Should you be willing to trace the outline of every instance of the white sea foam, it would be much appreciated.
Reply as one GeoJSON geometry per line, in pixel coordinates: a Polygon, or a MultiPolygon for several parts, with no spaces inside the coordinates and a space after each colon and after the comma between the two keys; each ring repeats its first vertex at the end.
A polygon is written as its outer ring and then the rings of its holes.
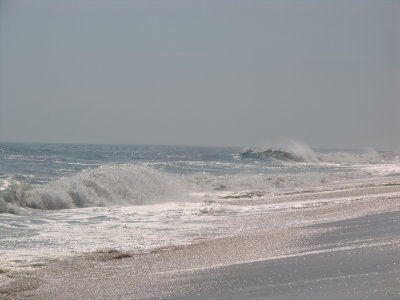
{"type": "Polygon", "coordinates": [[[303,143],[297,141],[291,140],[286,140],[279,143],[281,148],[286,151],[290,153],[296,158],[301,161],[308,162],[318,162],[320,161],[317,153],[313,151],[310,147],[303,143]]]}
{"type": "Polygon", "coordinates": [[[280,194],[299,189],[303,190],[327,185],[335,182],[367,177],[371,175],[389,175],[391,171],[396,173],[400,170],[393,165],[387,165],[385,169],[383,165],[365,166],[354,171],[340,172],[279,173],[273,174],[234,174],[218,175],[206,173],[187,174],[179,176],[158,171],[149,167],[130,164],[123,165],[111,165],[82,171],[71,177],[62,178],[44,185],[35,186],[19,181],[15,178],[3,180],[0,190],[0,212],[18,213],[18,207],[25,207],[43,209],[60,209],[82,207],[126,205],[141,205],[172,201],[188,197],[189,193],[226,193],[230,195],[234,193],[243,193],[247,195],[266,194],[276,193],[280,194]]]}
{"type": "Polygon", "coordinates": [[[10,187],[11,183],[9,179],[0,179],[0,191],[3,191],[10,187]]]}
{"type": "Polygon", "coordinates": [[[54,209],[80,207],[120,205],[136,205],[147,204],[166,201],[166,199],[176,198],[182,196],[184,189],[174,177],[143,166],[129,164],[117,166],[105,166],[98,168],[83,171],[76,175],[71,177],[61,179],[30,191],[25,194],[25,200],[26,206],[36,208],[54,209]]]}
{"type": "Polygon", "coordinates": [[[369,149],[363,153],[352,153],[344,152],[322,153],[318,153],[318,157],[321,162],[327,162],[341,164],[374,164],[384,162],[384,158],[375,150],[373,149],[369,149]]]}
{"type": "Polygon", "coordinates": [[[363,190],[372,186],[374,182],[367,180],[361,184],[357,182],[347,182],[346,193],[341,193],[341,185],[332,186],[333,190],[329,192],[325,189],[304,194],[291,194],[285,195],[241,193],[232,195],[222,192],[195,195],[200,201],[158,203],[158,204],[135,206],[116,206],[81,208],[54,211],[28,210],[19,216],[3,214],[0,228],[5,234],[2,238],[0,252],[3,262],[3,266],[12,267],[21,265],[20,261],[27,263],[40,259],[68,255],[72,253],[114,248],[120,250],[141,251],[159,247],[190,243],[198,239],[220,237],[258,228],[262,230],[266,228],[284,228],[297,224],[297,220],[286,220],[282,223],[269,221],[278,214],[290,211],[296,211],[329,205],[354,202],[364,199],[376,200],[400,196],[400,192],[382,189],[374,193],[365,195],[363,190]]]}
{"type": "MultiPolygon", "coordinates": [[[[190,243],[198,239],[223,236],[258,227],[263,230],[272,226],[290,226],[286,223],[297,222],[296,218],[285,220],[283,225],[270,219],[286,211],[294,212],[316,206],[333,205],[369,197],[398,197],[398,177],[389,175],[400,175],[399,154],[394,152],[314,151],[304,144],[288,143],[282,145],[266,148],[257,154],[249,152],[248,159],[237,154],[241,149],[162,148],[128,159],[116,159],[107,146],[96,147],[76,146],[77,152],[71,152],[71,146],[56,145],[52,159],[42,163],[43,151],[32,152],[31,148],[36,146],[27,145],[24,152],[19,144],[14,151],[6,150],[12,154],[24,154],[10,161],[4,155],[1,162],[6,168],[0,170],[0,254],[2,265],[20,265],[33,259],[107,248],[136,251],[162,246],[190,243]],[[380,188],[387,189],[389,194],[378,193],[380,188]],[[30,154],[34,158],[27,161],[30,154]],[[370,195],[369,190],[376,191],[370,195]]],[[[340,214],[340,209],[330,216],[340,214]]],[[[368,203],[375,203],[374,198],[368,203]]]]}
{"type": "Polygon", "coordinates": [[[286,192],[293,189],[308,189],[328,185],[340,181],[350,180],[354,178],[364,178],[370,175],[369,169],[363,174],[358,171],[343,173],[327,173],[323,174],[319,173],[297,173],[289,174],[285,173],[269,174],[244,174],[222,175],[218,176],[210,174],[196,174],[186,176],[186,180],[187,190],[193,193],[208,193],[212,192],[225,193],[236,193],[246,191],[246,193],[256,193],[260,191],[264,193],[279,193],[286,192]]]}
{"type": "Polygon", "coordinates": [[[137,205],[148,204],[167,201],[172,198],[175,201],[184,195],[184,188],[179,179],[175,176],[162,173],[148,167],[129,164],[116,166],[105,166],[94,169],[85,170],[71,177],[66,177],[35,188],[22,182],[16,181],[4,180],[1,186],[0,201],[0,212],[10,212],[15,213],[15,207],[25,207],[41,209],[63,209],[67,208],[101,206],[122,205],[137,205]]]}
{"type": "Polygon", "coordinates": [[[362,152],[357,151],[349,152],[340,151],[318,152],[314,151],[310,147],[303,143],[291,140],[287,140],[281,142],[254,150],[250,148],[247,148],[239,155],[244,158],[269,158],[309,163],[322,163],[345,164],[351,165],[358,164],[373,164],[385,162],[385,158],[374,149],[368,149],[362,152]]]}

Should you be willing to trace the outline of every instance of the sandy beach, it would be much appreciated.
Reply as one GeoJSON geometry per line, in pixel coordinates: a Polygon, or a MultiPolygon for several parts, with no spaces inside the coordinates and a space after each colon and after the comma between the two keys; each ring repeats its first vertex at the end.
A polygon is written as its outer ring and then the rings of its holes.
{"type": "Polygon", "coordinates": [[[85,254],[58,260],[52,260],[23,272],[7,272],[2,274],[3,284],[0,290],[2,298],[9,299],[233,299],[399,299],[400,292],[400,199],[390,195],[399,191],[399,185],[391,184],[356,191],[360,199],[281,213],[271,217],[271,223],[284,224],[285,220],[292,225],[287,228],[267,228],[263,231],[243,234],[219,239],[206,240],[187,245],[154,249],[150,252],[140,253],[121,252],[112,250],[85,254]],[[366,193],[378,195],[384,193],[382,197],[365,197],[366,193]]]}
{"type": "Polygon", "coordinates": [[[350,0],[346,1],[290,0],[200,0],[0,0],[0,300],[256,299],[279,300],[340,300],[355,299],[400,300],[400,0],[350,0]]]}

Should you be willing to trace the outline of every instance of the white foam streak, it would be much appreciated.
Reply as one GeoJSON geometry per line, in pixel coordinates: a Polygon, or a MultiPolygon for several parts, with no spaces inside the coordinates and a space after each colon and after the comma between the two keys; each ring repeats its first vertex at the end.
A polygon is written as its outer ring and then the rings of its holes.
{"type": "Polygon", "coordinates": [[[341,164],[372,164],[379,163],[383,161],[383,159],[376,150],[372,149],[368,149],[365,153],[352,153],[344,152],[322,153],[318,153],[318,157],[321,162],[325,162],[341,164]]]}

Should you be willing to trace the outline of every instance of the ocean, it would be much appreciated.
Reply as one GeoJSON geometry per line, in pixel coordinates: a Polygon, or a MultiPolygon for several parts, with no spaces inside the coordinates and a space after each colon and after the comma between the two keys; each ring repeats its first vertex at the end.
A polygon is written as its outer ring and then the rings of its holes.
{"type": "Polygon", "coordinates": [[[325,206],[357,200],[361,197],[399,197],[398,193],[357,195],[353,197],[347,192],[370,187],[397,184],[400,173],[400,151],[312,149],[301,143],[289,141],[278,145],[258,148],[108,145],[0,143],[0,268],[24,269],[48,259],[54,259],[88,252],[113,249],[141,253],[157,248],[188,244],[211,239],[264,230],[294,226],[296,219],[283,222],[270,222],[270,216],[289,211],[303,211],[311,207],[325,206]]]}

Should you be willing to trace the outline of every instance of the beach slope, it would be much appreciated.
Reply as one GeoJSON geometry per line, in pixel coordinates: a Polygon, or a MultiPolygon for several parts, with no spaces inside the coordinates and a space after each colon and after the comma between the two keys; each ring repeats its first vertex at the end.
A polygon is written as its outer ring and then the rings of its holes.
{"type": "MultiPolygon", "coordinates": [[[[335,221],[322,221],[309,225],[205,241],[183,246],[155,249],[151,252],[139,254],[114,252],[92,253],[51,262],[27,273],[17,274],[16,280],[0,288],[1,297],[7,299],[275,299],[400,299],[400,214],[399,199],[392,198],[376,202],[368,199],[351,204],[343,204],[334,210],[348,211],[347,216],[335,221]],[[362,215],[356,215],[361,207],[368,208],[362,215]]],[[[317,219],[332,213],[332,208],[328,207],[308,210],[296,215],[299,220],[308,218],[317,219]]],[[[294,217],[288,214],[285,218],[294,217]]]]}

